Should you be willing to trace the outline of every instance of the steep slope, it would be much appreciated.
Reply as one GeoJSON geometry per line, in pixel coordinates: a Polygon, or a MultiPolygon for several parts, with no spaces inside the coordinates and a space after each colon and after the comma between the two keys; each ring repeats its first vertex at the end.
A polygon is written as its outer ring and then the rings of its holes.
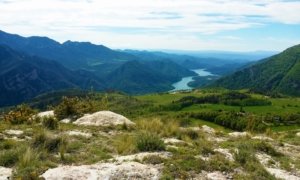
{"type": "Polygon", "coordinates": [[[112,72],[107,78],[111,89],[121,90],[122,91],[133,94],[140,94],[152,92],[160,92],[170,90],[172,89],[172,83],[176,81],[180,80],[181,77],[186,76],[192,75],[194,73],[178,65],[171,63],[167,62],[155,61],[151,62],[129,61],[124,64],[112,72]],[[172,71],[176,71],[177,69],[177,73],[172,73],[172,71]]]}
{"type": "Polygon", "coordinates": [[[176,63],[172,61],[167,59],[162,59],[164,60],[158,60],[142,62],[141,63],[145,65],[149,68],[152,69],[153,72],[156,72],[166,79],[172,82],[180,80],[182,77],[191,76],[195,76],[197,75],[195,72],[191,71],[184,67],[179,65],[176,63]]]}
{"type": "Polygon", "coordinates": [[[103,84],[98,81],[93,75],[88,72],[82,71],[71,71],[67,69],[58,63],[54,61],[47,60],[17,52],[6,46],[0,45],[0,106],[8,105],[12,105],[29,99],[39,94],[55,90],[73,88],[82,88],[84,89],[89,88],[92,86],[96,89],[103,89],[103,84]]]}
{"type": "Polygon", "coordinates": [[[231,89],[238,89],[247,88],[262,92],[279,92],[284,94],[300,96],[300,45],[292,47],[279,54],[263,60],[256,64],[239,71],[229,76],[222,78],[215,82],[212,86],[224,87],[231,89]]]}
{"type": "Polygon", "coordinates": [[[8,46],[18,51],[24,52],[30,55],[33,55],[57,61],[63,65],[68,68],[75,69],[84,69],[93,70],[94,66],[102,63],[114,61],[135,60],[135,57],[126,53],[115,51],[101,45],[96,45],[86,42],[74,42],[68,41],[62,44],[51,39],[46,37],[39,37],[35,36],[26,38],[18,35],[11,34],[1,31],[0,32],[0,44],[8,46]]]}

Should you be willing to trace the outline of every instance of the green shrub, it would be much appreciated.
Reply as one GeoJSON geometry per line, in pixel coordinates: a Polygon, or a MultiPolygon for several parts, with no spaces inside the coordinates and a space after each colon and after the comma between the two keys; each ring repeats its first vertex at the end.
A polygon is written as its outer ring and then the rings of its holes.
{"type": "Polygon", "coordinates": [[[136,146],[139,151],[160,151],[165,150],[165,145],[163,141],[156,135],[149,133],[143,133],[139,135],[137,139],[136,146]]]}
{"type": "Polygon", "coordinates": [[[79,105],[80,101],[78,97],[71,98],[65,97],[64,98],[63,96],[62,101],[59,105],[55,107],[54,112],[57,118],[62,119],[70,117],[79,116],[81,115],[80,109],[79,105]]]}
{"type": "Polygon", "coordinates": [[[42,120],[42,125],[46,128],[50,130],[53,130],[58,129],[58,125],[59,127],[57,119],[53,117],[44,117],[42,120]]]}
{"type": "Polygon", "coordinates": [[[248,162],[253,161],[255,161],[255,157],[253,153],[251,152],[253,152],[253,148],[251,147],[249,143],[242,143],[238,145],[238,153],[237,151],[234,155],[235,160],[242,165],[244,165],[248,162]]]}

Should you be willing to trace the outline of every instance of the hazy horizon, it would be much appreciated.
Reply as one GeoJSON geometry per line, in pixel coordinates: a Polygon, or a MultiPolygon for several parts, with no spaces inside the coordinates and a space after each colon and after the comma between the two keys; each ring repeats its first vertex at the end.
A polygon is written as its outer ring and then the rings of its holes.
{"type": "Polygon", "coordinates": [[[178,0],[157,0],[153,1],[147,0],[142,1],[134,0],[128,0],[120,2],[116,0],[45,0],[41,1],[35,0],[0,0],[0,29],[7,32],[27,36],[46,36],[62,43],[67,40],[76,41],[87,41],[97,44],[101,44],[116,49],[159,50],[210,51],[250,52],[257,51],[281,51],[289,47],[300,43],[300,1],[284,0],[253,0],[249,1],[227,0],[205,0],[201,1],[191,0],[182,1],[178,0]]]}

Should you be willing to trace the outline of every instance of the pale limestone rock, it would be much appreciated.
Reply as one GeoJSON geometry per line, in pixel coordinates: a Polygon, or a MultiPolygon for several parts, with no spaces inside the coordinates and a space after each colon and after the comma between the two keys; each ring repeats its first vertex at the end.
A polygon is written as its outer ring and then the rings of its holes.
{"type": "Polygon", "coordinates": [[[174,138],[166,138],[162,140],[165,142],[163,143],[168,144],[174,144],[172,145],[177,144],[185,144],[185,142],[181,140],[174,138]]]}
{"type": "Polygon", "coordinates": [[[134,123],[125,117],[121,115],[114,113],[110,111],[100,111],[95,113],[86,115],[78,119],[74,122],[73,123],[77,125],[92,126],[114,126],[126,124],[127,125],[132,125],[136,124],[134,123]]]}
{"type": "Polygon", "coordinates": [[[75,130],[74,131],[70,131],[66,132],[67,135],[72,136],[82,136],[88,138],[92,137],[92,134],[90,133],[83,132],[75,130]]]}
{"type": "Polygon", "coordinates": [[[226,159],[230,161],[234,161],[234,158],[232,154],[230,153],[229,149],[217,148],[219,149],[214,149],[215,152],[218,152],[224,155],[226,159]]]}
{"type": "Polygon", "coordinates": [[[170,158],[173,155],[169,152],[141,152],[143,153],[132,154],[134,155],[120,156],[116,156],[113,158],[107,161],[111,161],[120,163],[130,161],[136,161],[134,160],[142,161],[144,158],[152,156],[157,156],[161,158],[166,159],[170,158]]]}
{"type": "Polygon", "coordinates": [[[293,175],[286,171],[281,169],[271,168],[266,168],[266,169],[269,173],[273,175],[277,178],[283,179],[286,180],[300,180],[300,176],[297,176],[293,175]]]}
{"type": "Polygon", "coordinates": [[[6,180],[11,179],[12,175],[12,169],[11,168],[7,168],[3,167],[0,166],[0,180],[6,180]]]}
{"type": "Polygon", "coordinates": [[[66,118],[62,120],[59,122],[67,124],[71,122],[71,119],[70,118],[66,118]]]}
{"type": "Polygon", "coordinates": [[[255,136],[251,138],[254,139],[266,141],[275,141],[271,138],[266,136],[255,136]]]}
{"type": "Polygon", "coordinates": [[[13,135],[18,136],[23,134],[24,132],[21,130],[5,130],[4,133],[8,135],[13,135]]]}
{"type": "Polygon", "coordinates": [[[227,134],[232,137],[245,137],[249,135],[247,132],[234,132],[227,134]]]}
{"type": "Polygon", "coordinates": [[[220,172],[218,171],[214,171],[216,172],[211,172],[206,175],[207,179],[210,180],[225,180],[228,178],[220,172]]]}
{"type": "Polygon", "coordinates": [[[202,129],[205,133],[212,134],[216,133],[214,132],[216,131],[212,128],[206,125],[204,125],[203,124],[202,129]]]}
{"type": "Polygon", "coordinates": [[[41,118],[50,117],[54,117],[55,115],[53,110],[49,111],[41,112],[34,116],[35,117],[41,118]]]}
{"type": "Polygon", "coordinates": [[[92,165],[72,166],[61,166],[57,168],[47,170],[41,177],[45,178],[47,180],[62,180],[66,179],[73,180],[106,180],[119,179],[124,180],[131,179],[158,180],[160,176],[160,168],[152,165],[146,165],[136,162],[124,162],[122,163],[100,163],[92,165]]]}

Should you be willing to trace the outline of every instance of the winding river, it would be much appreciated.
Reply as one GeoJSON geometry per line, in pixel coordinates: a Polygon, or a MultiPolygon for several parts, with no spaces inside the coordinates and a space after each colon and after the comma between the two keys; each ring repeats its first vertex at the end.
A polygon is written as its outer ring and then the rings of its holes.
{"type": "MultiPolygon", "coordinates": [[[[188,86],[188,83],[193,81],[193,77],[196,77],[194,76],[188,76],[190,77],[185,77],[180,80],[180,81],[173,84],[174,89],[170,91],[188,90],[194,89],[192,87],[188,86]]],[[[202,76],[202,77],[214,75],[210,72],[205,70],[206,69],[196,69],[191,71],[197,72],[198,76],[202,76]]]]}

